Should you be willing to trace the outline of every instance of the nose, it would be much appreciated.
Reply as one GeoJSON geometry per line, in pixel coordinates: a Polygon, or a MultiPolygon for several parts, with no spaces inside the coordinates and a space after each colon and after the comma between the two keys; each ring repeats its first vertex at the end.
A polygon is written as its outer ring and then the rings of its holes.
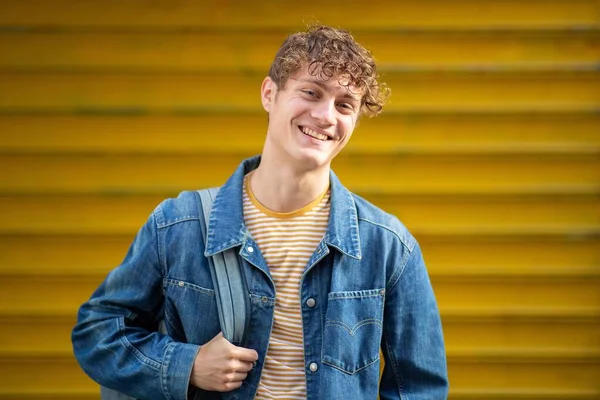
{"type": "Polygon", "coordinates": [[[322,123],[324,125],[330,126],[335,124],[335,101],[327,99],[321,99],[321,101],[316,102],[314,108],[312,109],[311,116],[322,123]]]}

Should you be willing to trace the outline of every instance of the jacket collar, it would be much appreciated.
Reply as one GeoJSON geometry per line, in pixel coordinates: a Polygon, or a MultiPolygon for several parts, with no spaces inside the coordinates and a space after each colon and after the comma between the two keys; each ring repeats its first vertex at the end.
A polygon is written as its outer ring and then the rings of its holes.
{"type": "MultiPolygon", "coordinates": [[[[260,155],[243,161],[238,167],[235,172],[220,189],[213,203],[208,226],[205,254],[208,257],[233,247],[239,246],[246,242],[250,234],[244,223],[243,210],[243,181],[246,174],[257,168],[260,163],[260,155]]],[[[357,212],[353,196],[341,183],[334,173],[330,171],[331,206],[328,227],[324,239],[326,244],[353,258],[361,259],[361,251],[357,212]]]]}

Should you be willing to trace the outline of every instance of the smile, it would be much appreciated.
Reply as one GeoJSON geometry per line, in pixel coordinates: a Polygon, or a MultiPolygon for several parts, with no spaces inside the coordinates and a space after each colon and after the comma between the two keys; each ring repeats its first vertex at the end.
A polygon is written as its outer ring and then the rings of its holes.
{"type": "Polygon", "coordinates": [[[299,128],[304,134],[319,140],[323,141],[330,140],[330,137],[324,134],[319,133],[309,128],[300,126],[299,128]]]}

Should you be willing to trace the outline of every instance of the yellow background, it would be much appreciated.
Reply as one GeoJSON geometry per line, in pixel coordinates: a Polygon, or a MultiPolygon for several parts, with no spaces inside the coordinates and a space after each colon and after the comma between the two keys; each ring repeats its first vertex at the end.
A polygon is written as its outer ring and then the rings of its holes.
{"type": "Polygon", "coordinates": [[[0,400],[98,399],[98,387],[81,372],[72,356],[70,333],[78,306],[87,299],[109,270],[118,265],[138,228],[159,201],[182,191],[221,184],[243,158],[260,152],[267,120],[259,101],[259,86],[278,47],[287,34],[314,20],[348,29],[374,53],[394,95],[381,117],[362,121],[347,149],[333,165],[347,187],[400,217],[421,242],[441,310],[447,344],[452,399],[599,399],[600,387],[600,2],[596,0],[555,0],[361,1],[327,2],[156,0],[0,0],[0,400]]]}

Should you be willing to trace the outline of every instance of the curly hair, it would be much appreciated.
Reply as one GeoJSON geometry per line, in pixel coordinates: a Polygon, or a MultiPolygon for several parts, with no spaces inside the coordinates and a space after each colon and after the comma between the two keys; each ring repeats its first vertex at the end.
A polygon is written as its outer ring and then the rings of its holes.
{"type": "Polygon", "coordinates": [[[326,26],[310,26],[306,32],[295,33],[287,37],[277,53],[269,71],[269,76],[279,88],[284,88],[287,80],[295,74],[302,66],[307,66],[310,74],[324,81],[336,76],[340,85],[354,89],[362,96],[360,113],[369,116],[375,116],[380,113],[391,92],[390,88],[384,83],[378,83],[379,76],[374,59],[370,52],[361,45],[357,43],[351,34],[347,31],[326,26]]]}

